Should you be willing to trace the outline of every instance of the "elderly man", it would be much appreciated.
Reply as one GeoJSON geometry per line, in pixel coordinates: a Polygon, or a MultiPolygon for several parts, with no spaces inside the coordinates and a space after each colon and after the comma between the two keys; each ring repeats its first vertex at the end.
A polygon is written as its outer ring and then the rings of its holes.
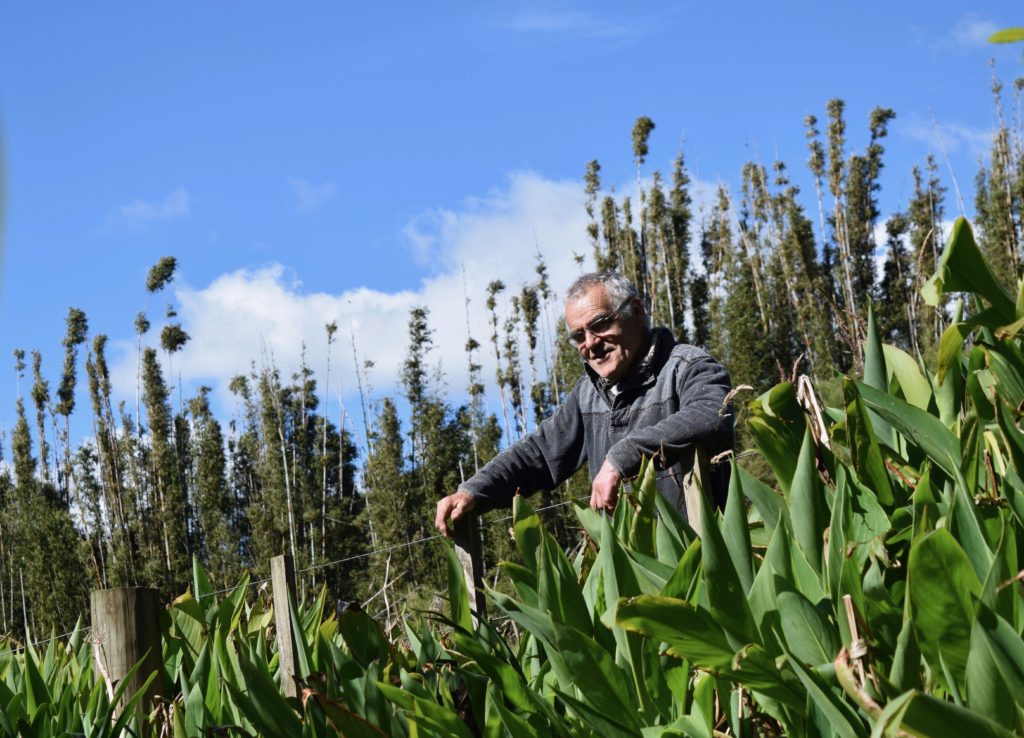
{"type": "MultiPolygon", "coordinates": [[[[681,488],[684,474],[692,468],[694,445],[703,445],[711,455],[733,447],[733,416],[726,400],[731,386],[726,370],[702,349],[675,341],[669,329],[651,328],[635,286],[614,271],[585,274],[572,284],[566,295],[565,316],[570,342],[580,353],[587,370],[556,411],[535,430],[494,458],[454,493],[438,501],[435,526],[448,536],[448,524],[473,509],[481,511],[509,505],[517,492],[528,494],[540,489],[553,489],[587,462],[592,479],[591,508],[611,511],[616,505],[620,481],[636,476],[643,456],[652,457],[656,463],[658,489],[670,503],[686,514],[681,488]]],[[[713,475],[714,495],[719,503],[724,497],[728,468],[723,464],[713,475]]]]}

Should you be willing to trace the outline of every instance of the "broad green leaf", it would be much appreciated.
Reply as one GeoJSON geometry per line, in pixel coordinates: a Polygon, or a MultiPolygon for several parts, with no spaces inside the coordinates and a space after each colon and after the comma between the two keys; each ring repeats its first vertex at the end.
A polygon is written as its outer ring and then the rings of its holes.
{"type": "Polygon", "coordinates": [[[780,495],[740,466],[734,464],[733,472],[743,493],[757,509],[765,523],[770,540],[780,519],[788,517],[785,498],[780,495]]]}
{"type": "Polygon", "coordinates": [[[678,599],[688,599],[697,584],[696,579],[700,570],[701,554],[701,543],[699,538],[695,538],[691,545],[679,559],[676,567],[660,595],[666,597],[678,599]]]}
{"type": "Polygon", "coordinates": [[[805,433],[789,495],[789,512],[794,534],[797,544],[815,571],[820,572],[822,568],[823,533],[827,523],[827,510],[816,467],[816,449],[809,427],[805,433]]]}
{"type": "Polygon", "coordinates": [[[574,628],[554,623],[556,644],[567,667],[575,678],[575,685],[581,699],[595,709],[616,716],[617,720],[635,730],[639,729],[640,725],[637,715],[637,709],[630,698],[631,690],[623,671],[615,662],[614,658],[591,638],[584,635],[574,628]]]}
{"type": "Polygon", "coordinates": [[[759,642],[760,638],[746,599],[746,591],[742,586],[728,551],[717,520],[711,510],[706,493],[697,495],[700,503],[703,579],[708,597],[710,613],[716,621],[721,623],[734,647],[738,649],[746,644],[759,642]]]}
{"type": "Polygon", "coordinates": [[[941,303],[943,294],[959,292],[970,292],[983,298],[1000,314],[1003,324],[1011,322],[1015,319],[1015,302],[993,273],[977,245],[970,227],[965,218],[960,217],[955,221],[950,237],[942,254],[935,274],[922,286],[921,293],[926,303],[934,307],[941,303]]]}
{"type": "MultiPolygon", "coordinates": [[[[854,392],[850,392],[851,397],[847,409],[847,430],[848,442],[854,466],[859,477],[866,481],[874,494],[883,505],[891,506],[895,502],[893,487],[886,467],[884,458],[872,425],[879,416],[868,411],[859,396],[854,392]]],[[[899,445],[891,440],[887,444],[893,449],[899,445]]],[[[890,431],[891,438],[895,438],[890,426],[886,424],[890,431]]]]}
{"type": "Polygon", "coordinates": [[[670,598],[645,595],[620,601],[616,610],[616,622],[619,627],[659,640],[667,644],[669,653],[689,661],[700,668],[719,671],[730,667],[735,651],[730,645],[721,628],[710,615],[687,602],[670,598]]]}
{"type": "Polygon", "coordinates": [[[803,410],[797,401],[795,389],[791,382],[783,382],[748,404],[752,416],[748,420],[748,428],[756,440],[758,448],[772,469],[784,492],[788,494],[789,486],[795,472],[797,458],[806,426],[803,410]]]}
{"type": "Polygon", "coordinates": [[[959,444],[955,435],[938,419],[932,415],[890,395],[878,391],[860,382],[853,380],[858,393],[867,405],[891,423],[896,429],[925,453],[952,478],[956,478],[959,470],[960,454],[959,444]]]}
{"type": "MultiPolygon", "coordinates": [[[[338,629],[351,655],[361,666],[365,667],[375,660],[385,664],[392,656],[392,648],[380,624],[363,611],[355,608],[350,608],[341,613],[338,622],[338,629]]],[[[461,566],[458,574],[461,578],[461,566]]]]}
{"type": "Polygon", "coordinates": [[[472,615],[469,603],[469,598],[464,571],[453,546],[449,544],[444,546],[446,555],[449,604],[451,620],[458,626],[466,630],[473,630],[472,615]]]}
{"type": "Polygon", "coordinates": [[[1010,738],[1013,734],[982,715],[957,705],[920,692],[913,692],[902,711],[900,727],[915,736],[928,736],[956,738],[962,737],[979,738],[1010,738]]]}
{"type": "Polygon", "coordinates": [[[555,690],[557,697],[568,706],[595,735],[611,738],[641,738],[641,733],[637,730],[629,727],[618,720],[619,714],[596,708],[562,690],[555,690]]]}
{"type": "Polygon", "coordinates": [[[971,629],[975,613],[974,599],[980,593],[981,585],[964,551],[947,529],[939,529],[921,538],[912,546],[909,557],[907,589],[916,636],[922,652],[936,674],[943,674],[941,655],[958,685],[963,685],[970,646],[971,629]]]}
{"type": "Polygon", "coordinates": [[[753,564],[751,552],[751,546],[746,507],[739,477],[733,464],[722,529],[723,539],[728,550],[745,597],[753,583],[753,564]]]}
{"type": "Polygon", "coordinates": [[[539,518],[524,497],[517,495],[513,498],[513,528],[516,545],[524,564],[528,570],[536,572],[538,567],[537,551],[541,543],[542,532],[539,518]]]}
{"type": "Polygon", "coordinates": [[[422,727],[434,730],[436,735],[449,736],[460,738],[474,738],[464,722],[460,719],[456,713],[443,706],[386,683],[378,682],[377,687],[387,698],[400,708],[406,711],[406,716],[410,722],[422,727]]]}
{"type": "Polygon", "coordinates": [[[638,495],[639,499],[639,506],[631,526],[628,542],[630,547],[639,552],[648,556],[655,556],[655,530],[657,519],[655,514],[656,498],[659,494],[657,490],[655,478],[655,465],[646,459],[642,463],[638,495]]]}
{"type": "Polygon", "coordinates": [[[915,407],[927,411],[931,400],[932,394],[930,384],[921,372],[916,361],[908,354],[894,346],[884,344],[883,349],[886,366],[891,376],[895,378],[906,400],[915,407]]]}
{"type": "MultiPolygon", "coordinates": [[[[869,300],[867,334],[864,347],[864,358],[863,379],[864,383],[882,392],[888,392],[888,376],[883,349],[878,327],[873,308],[869,300]]],[[[875,435],[892,448],[896,441],[895,434],[891,426],[885,421],[873,413],[869,413],[872,428],[875,435]]]]}
{"type": "MultiPolygon", "coordinates": [[[[538,592],[540,608],[550,613],[555,622],[561,622],[589,635],[593,633],[593,625],[590,612],[583,595],[576,573],[558,543],[547,533],[542,530],[542,543],[537,552],[539,569],[538,592]]],[[[625,566],[630,567],[627,559],[625,566]]]]}
{"type": "Polygon", "coordinates": [[[902,691],[921,688],[921,655],[914,632],[912,619],[908,617],[903,620],[903,624],[898,637],[896,649],[893,656],[892,668],[889,677],[890,682],[898,689],[902,691]]]}
{"type": "Polygon", "coordinates": [[[835,627],[829,623],[819,610],[814,607],[804,596],[796,592],[785,591],[778,594],[777,600],[782,631],[785,638],[785,644],[794,657],[804,663],[815,667],[832,662],[839,650],[840,643],[835,627]]]}
{"type": "Polygon", "coordinates": [[[1024,642],[1019,635],[1007,621],[985,606],[981,604],[975,626],[980,636],[980,642],[989,653],[998,673],[1001,682],[1009,692],[1014,702],[1019,705],[1024,705],[1024,642]]]}
{"type": "Polygon", "coordinates": [[[837,735],[843,738],[864,738],[869,734],[867,729],[855,710],[828,686],[817,673],[803,665],[796,654],[786,654],[790,657],[787,663],[792,668],[813,704],[822,712],[837,735]]]}
{"type": "Polygon", "coordinates": [[[1008,729],[1014,730],[1017,715],[1014,700],[1003,678],[993,653],[988,647],[988,642],[980,622],[976,618],[971,631],[966,672],[966,692],[967,704],[972,710],[984,715],[1008,729]]]}

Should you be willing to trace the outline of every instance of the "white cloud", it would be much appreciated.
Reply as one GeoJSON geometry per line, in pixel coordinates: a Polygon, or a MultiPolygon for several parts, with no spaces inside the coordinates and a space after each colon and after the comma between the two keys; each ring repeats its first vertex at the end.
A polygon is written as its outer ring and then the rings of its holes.
{"type": "Polygon", "coordinates": [[[962,48],[983,47],[988,45],[988,38],[1001,28],[991,20],[981,18],[972,12],[962,18],[952,30],[951,37],[953,44],[962,48]]]}
{"type": "Polygon", "coordinates": [[[190,204],[190,197],[187,191],[182,187],[178,187],[171,192],[161,200],[149,201],[141,199],[135,199],[130,203],[119,208],[113,220],[128,226],[140,226],[153,221],[166,220],[185,217],[189,214],[190,204]]]}
{"type": "Polygon", "coordinates": [[[618,18],[600,16],[590,12],[578,10],[552,10],[532,9],[502,20],[499,25],[515,32],[556,35],[566,35],[578,38],[608,40],[631,40],[647,35],[649,28],[649,23],[632,19],[628,21],[618,18]]]}
{"type": "Polygon", "coordinates": [[[297,198],[297,209],[301,212],[311,212],[318,209],[334,198],[337,193],[337,186],[332,182],[326,182],[316,185],[304,179],[289,177],[287,181],[289,186],[297,198]]]}
{"type": "MultiPolygon", "coordinates": [[[[389,292],[358,287],[338,294],[305,291],[298,277],[279,263],[225,274],[206,285],[175,284],[180,320],[192,339],[174,359],[175,380],[179,372],[185,385],[211,384],[222,402],[228,402],[227,385],[231,377],[247,371],[253,361],[259,367],[270,353],[285,378],[298,369],[305,343],[307,363],[322,381],[326,359],[325,323],[337,321],[339,329],[332,352],[331,395],[336,398],[340,382],[349,398],[348,412],[355,413],[358,402],[349,328],[351,322],[361,359],[375,362],[368,378],[378,395],[394,392],[407,346],[407,324],[410,307],[421,305],[429,308],[435,348],[430,361],[441,364],[454,401],[466,386],[464,345],[468,334],[463,279],[471,302],[472,335],[486,347],[489,330],[484,302],[487,283],[500,278],[507,286],[506,294],[518,292],[524,284],[535,282],[535,255],[539,249],[547,265],[552,289],[559,295],[580,271],[572,253],[589,254],[581,183],[573,181],[553,181],[531,172],[511,174],[506,187],[483,198],[469,200],[459,209],[432,211],[405,230],[412,247],[428,255],[434,268],[415,290],[389,292]]],[[[135,387],[136,356],[133,341],[115,345],[114,387],[135,387]]],[[[488,349],[479,354],[487,380],[494,377],[493,357],[488,349]]],[[[159,335],[159,326],[153,326],[150,337],[159,335]]],[[[550,312],[554,315],[561,307],[555,304],[550,312]]]]}
{"type": "Polygon", "coordinates": [[[954,122],[942,122],[935,120],[927,120],[916,114],[912,114],[903,121],[898,120],[894,125],[894,131],[908,138],[924,143],[930,151],[939,154],[944,152],[950,156],[963,150],[973,158],[986,156],[990,153],[994,130],[977,128],[954,122]]]}

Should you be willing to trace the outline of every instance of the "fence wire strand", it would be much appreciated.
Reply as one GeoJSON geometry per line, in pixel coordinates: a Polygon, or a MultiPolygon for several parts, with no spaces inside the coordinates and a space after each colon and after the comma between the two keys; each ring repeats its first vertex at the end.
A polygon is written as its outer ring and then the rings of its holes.
{"type": "MultiPolygon", "coordinates": [[[[295,575],[307,573],[378,555],[444,538],[440,533],[410,541],[358,554],[327,562],[312,565],[295,571],[295,575]]],[[[539,514],[577,502],[589,499],[589,495],[583,495],[539,508],[534,511],[539,514]]],[[[488,527],[513,520],[512,514],[492,520],[479,522],[481,527],[488,527]]],[[[197,600],[216,595],[234,591],[238,585],[213,591],[196,596],[197,600]]],[[[757,453],[756,448],[729,457],[738,460],[748,457],[757,453]]],[[[271,582],[269,577],[248,582],[247,588],[271,582]]],[[[713,465],[724,462],[725,458],[713,465]]]]}

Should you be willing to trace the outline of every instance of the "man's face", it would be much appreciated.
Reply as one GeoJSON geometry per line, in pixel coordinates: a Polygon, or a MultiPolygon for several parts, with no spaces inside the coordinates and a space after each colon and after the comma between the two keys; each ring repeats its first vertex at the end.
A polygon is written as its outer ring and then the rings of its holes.
{"type": "Polygon", "coordinates": [[[600,376],[615,383],[624,376],[633,365],[643,346],[646,333],[642,310],[638,305],[632,317],[623,317],[615,311],[623,306],[612,304],[604,286],[596,285],[565,305],[565,317],[570,334],[588,328],[595,328],[594,334],[588,330],[578,348],[581,354],[591,368],[600,376]],[[611,321],[604,320],[614,315],[611,321]]]}

